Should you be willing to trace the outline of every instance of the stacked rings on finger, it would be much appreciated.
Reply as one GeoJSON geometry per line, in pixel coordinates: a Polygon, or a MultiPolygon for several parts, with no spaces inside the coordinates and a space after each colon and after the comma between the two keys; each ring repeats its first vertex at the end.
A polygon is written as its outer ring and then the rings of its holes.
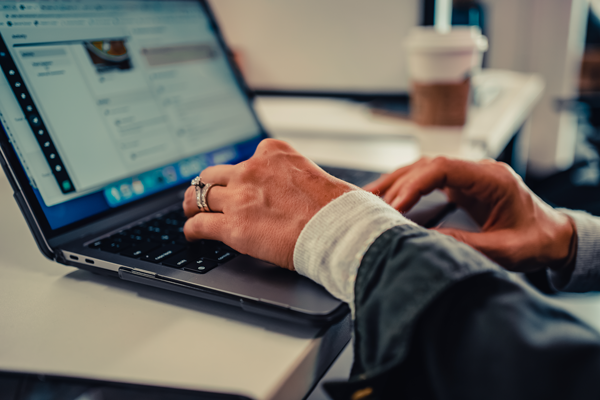
{"type": "Polygon", "coordinates": [[[202,182],[200,175],[192,180],[191,185],[195,187],[196,191],[196,199],[197,205],[201,213],[202,212],[212,212],[208,205],[207,200],[207,196],[209,191],[214,185],[210,183],[206,183],[202,182]]]}

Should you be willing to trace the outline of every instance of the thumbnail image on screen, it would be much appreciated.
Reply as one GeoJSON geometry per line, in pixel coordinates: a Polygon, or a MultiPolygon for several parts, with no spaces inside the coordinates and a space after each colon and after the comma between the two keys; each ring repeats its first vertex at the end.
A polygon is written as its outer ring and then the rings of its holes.
{"type": "Polygon", "coordinates": [[[101,74],[106,72],[110,72],[116,70],[128,70],[132,68],[131,60],[124,40],[104,40],[100,41],[88,41],[84,42],[84,46],[88,53],[92,62],[96,68],[96,71],[101,74]]]}

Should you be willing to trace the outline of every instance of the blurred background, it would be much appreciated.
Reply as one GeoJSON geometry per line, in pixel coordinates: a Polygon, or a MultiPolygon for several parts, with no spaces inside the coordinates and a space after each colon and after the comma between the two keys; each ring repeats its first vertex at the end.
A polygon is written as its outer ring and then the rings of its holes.
{"type": "MultiPolygon", "coordinates": [[[[452,25],[478,25],[489,40],[489,49],[484,58],[484,68],[509,70],[542,75],[546,85],[544,94],[526,128],[529,139],[526,181],[543,198],[554,205],[587,210],[600,215],[600,172],[598,151],[600,142],[600,0],[454,0],[452,7],[452,25]]],[[[212,5],[229,43],[236,53],[250,87],[260,95],[284,94],[338,96],[361,100],[384,98],[402,99],[410,93],[403,48],[403,39],[412,26],[433,24],[435,8],[434,0],[305,0],[301,1],[243,0],[212,0],[212,5]]],[[[514,151],[512,142],[500,158],[510,163],[514,151]]]]}

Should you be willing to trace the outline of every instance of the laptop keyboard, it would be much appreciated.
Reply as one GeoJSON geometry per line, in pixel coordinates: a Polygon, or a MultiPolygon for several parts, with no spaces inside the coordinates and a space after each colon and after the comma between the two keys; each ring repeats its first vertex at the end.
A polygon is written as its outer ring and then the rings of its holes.
{"type": "Polygon", "coordinates": [[[221,242],[209,240],[202,240],[191,243],[186,240],[183,234],[183,225],[187,219],[181,209],[166,214],[92,243],[88,247],[100,250],[170,267],[198,273],[205,273],[233,259],[240,254],[221,242]]]}
{"type": "MultiPolygon", "coordinates": [[[[209,240],[202,240],[191,243],[186,240],[183,234],[183,225],[187,219],[183,213],[183,210],[179,209],[160,216],[92,243],[89,247],[95,249],[170,267],[198,273],[205,273],[235,258],[239,254],[221,242],[209,240]]],[[[339,178],[359,186],[366,184],[379,177],[379,173],[326,166],[322,168],[327,172],[339,178]]]]}

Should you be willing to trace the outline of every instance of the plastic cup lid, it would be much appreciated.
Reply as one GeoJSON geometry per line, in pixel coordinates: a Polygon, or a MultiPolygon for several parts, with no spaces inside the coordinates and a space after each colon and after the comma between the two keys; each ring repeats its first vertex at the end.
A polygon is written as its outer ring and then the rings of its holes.
{"type": "Polygon", "coordinates": [[[411,29],[405,41],[405,45],[409,51],[432,51],[436,52],[443,51],[467,51],[478,50],[484,53],[488,48],[488,41],[486,37],[482,35],[480,29],[477,27],[464,26],[454,27],[448,33],[439,33],[434,27],[428,26],[415,27],[411,29]]]}

